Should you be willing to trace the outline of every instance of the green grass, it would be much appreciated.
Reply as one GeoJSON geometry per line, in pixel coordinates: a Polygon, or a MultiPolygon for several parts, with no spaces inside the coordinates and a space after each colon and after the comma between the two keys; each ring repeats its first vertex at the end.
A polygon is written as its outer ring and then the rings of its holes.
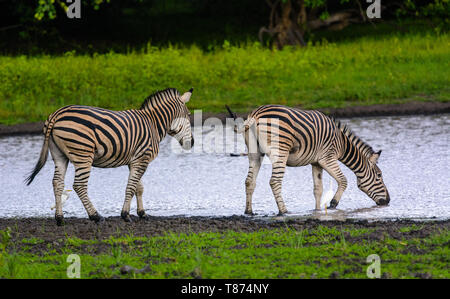
{"type": "Polygon", "coordinates": [[[7,244],[0,258],[0,278],[65,278],[68,265],[67,258],[70,254],[79,254],[81,261],[81,278],[235,278],[327,278],[334,275],[340,278],[367,278],[366,271],[369,265],[366,260],[369,255],[378,254],[381,259],[381,277],[398,278],[411,278],[425,273],[435,278],[449,278],[449,251],[448,244],[450,237],[449,231],[438,230],[427,238],[416,237],[405,239],[394,239],[388,236],[377,240],[370,237],[371,230],[354,228],[328,227],[319,225],[317,228],[297,231],[286,227],[249,233],[230,231],[215,233],[167,233],[163,236],[145,237],[136,237],[132,235],[112,237],[106,240],[84,240],[76,238],[67,238],[49,242],[43,247],[43,240],[24,240],[23,245],[7,244]],[[121,273],[120,268],[126,265],[140,269],[149,266],[147,273],[121,273]],[[355,235],[362,237],[354,240],[355,235]]]}
{"type": "Polygon", "coordinates": [[[12,124],[45,120],[49,114],[61,106],[72,104],[97,106],[117,110],[138,108],[146,96],[156,90],[172,86],[184,91],[192,86],[196,89],[189,105],[189,109],[201,109],[205,112],[224,112],[224,104],[229,104],[235,111],[246,112],[262,104],[274,103],[302,107],[307,109],[393,103],[401,103],[412,99],[422,101],[432,100],[446,102],[450,100],[450,36],[446,33],[438,35],[430,33],[407,33],[409,34],[361,38],[335,43],[324,42],[299,49],[286,48],[281,51],[272,51],[255,44],[231,46],[226,42],[223,47],[208,53],[195,46],[180,48],[176,47],[154,48],[149,45],[147,50],[125,54],[79,55],[19,57],[0,56],[0,123],[12,124]]]}

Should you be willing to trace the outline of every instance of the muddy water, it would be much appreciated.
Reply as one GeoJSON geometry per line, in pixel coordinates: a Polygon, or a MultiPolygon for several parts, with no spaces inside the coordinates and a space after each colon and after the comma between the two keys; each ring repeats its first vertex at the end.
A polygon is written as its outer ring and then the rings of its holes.
{"type": "MultiPolygon", "coordinates": [[[[283,193],[290,217],[312,217],[322,219],[358,218],[367,219],[388,219],[407,218],[412,219],[450,219],[450,114],[429,116],[368,118],[345,120],[353,130],[375,149],[383,149],[379,164],[391,196],[391,204],[386,207],[379,207],[357,188],[355,175],[343,165],[342,168],[350,183],[342,198],[337,210],[325,212],[315,212],[311,171],[311,166],[287,169],[283,185],[283,193]]],[[[244,183],[247,173],[248,161],[246,156],[231,157],[229,153],[240,153],[245,151],[243,139],[235,137],[231,129],[212,128],[196,128],[194,134],[196,140],[193,152],[180,152],[178,143],[168,136],[163,142],[160,154],[150,165],[143,179],[145,187],[144,205],[148,214],[158,216],[179,215],[194,216],[223,216],[243,214],[245,203],[245,190],[244,183]],[[216,132],[223,132],[222,136],[214,137],[216,132]]],[[[50,208],[54,203],[52,187],[53,163],[51,158],[28,188],[23,182],[24,178],[33,167],[38,157],[42,143],[42,136],[0,137],[0,217],[39,217],[54,216],[50,208]]],[[[127,166],[113,169],[93,169],[89,185],[89,194],[93,203],[99,212],[105,216],[120,216],[128,173],[127,166]]],[[[259,174],[253,201],[253,209],[260,217],[277,215],[277,208],[268,183],[271,172],[271,166],[266,159],[259,174]]],[[[63,209],[66,216],[86,217],[86,213],[78,197],[72,192],[63,209]]],[[[70,164],[65,180],[67,188],[71,188],[74,175],[74,168],[70,164]]],[[[324,174],[324,191],[328,191],[330,176],[324,174]]],[[[135,214],[136,204],[133,200],[132,209],[135,214]]],[[[338,187],[333,183],[334,190],[338,187]]]]}

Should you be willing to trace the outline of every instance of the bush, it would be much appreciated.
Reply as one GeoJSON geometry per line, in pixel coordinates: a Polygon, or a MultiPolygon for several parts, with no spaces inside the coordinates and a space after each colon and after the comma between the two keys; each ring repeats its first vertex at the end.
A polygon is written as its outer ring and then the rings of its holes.
{"type": "Polygon", "coordinates": [[[279,51],[273,51],[261,47],[258,43],[236,46],[225,43],[223,47],[207,53],[194,46],[183,48],[171,46],[161,49],[152,48],[150,44],[145,51],[126,54],[84,55],[78,56],[68,52],[65,56],[13,57],[0,57],[0,122],[8,124],[44,120],[51,112],[64,105],[73,104],[90,105],[119,110],[138,108],[147,95],[159,89],[176,86],[181,92],[193,86],[196,91],[189,105],[191,109],[202,109],[212,112],[223,111],[224,104],[228,104],[238,111],[247,111],[261,104],[276,103],[307,108],[340,107],[351,105],[363,105],[394,102],[399,99],[421,94],[430,94],[443,101],[449,101],[449,55],[448,48],[450,40],[447,34],[409,34],[404,36],[396,35],[375,39],[367,38],[335,44],[324,41],[313,46],[297,49],[287,47],[279,51]]]}

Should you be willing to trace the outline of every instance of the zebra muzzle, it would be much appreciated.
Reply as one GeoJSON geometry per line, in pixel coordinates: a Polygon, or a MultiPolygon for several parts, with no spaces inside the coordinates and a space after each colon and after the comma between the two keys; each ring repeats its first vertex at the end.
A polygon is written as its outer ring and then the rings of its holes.
{"type": "Polygon", "coordinates": [[[381,199],[376,202],[377,205],[388,205],[390,201],[390,196],[387,190],[386,191],[386,197],[381,199]]]}
{"type": "Polygon", "coordinates": [[[180,145],[181,145],[183,149],[188,150],[192,148],[194,144],[194,139],[192,135],[191,134],[191,138],[187,140],[185,139],[180,140],[180,145]]]}

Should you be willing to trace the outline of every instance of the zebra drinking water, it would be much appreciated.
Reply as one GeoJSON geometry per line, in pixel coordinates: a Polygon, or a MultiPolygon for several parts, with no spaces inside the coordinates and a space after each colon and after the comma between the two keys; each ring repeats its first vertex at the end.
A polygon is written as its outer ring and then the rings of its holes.
{"type": "MultiPolygon", "coordinates": [[[[382,178],[382,173],[377,164],[381,151],[375,152],[372,148],[353,133],[348,127],[318,111],[312,111],[300,110],[278,105],[266,105],[258,108],[249,114],[247,119],[237,131],[244,134],[245,142],[248,150],[249,166],[248,175],[245,182],[246,188],[246,214],[252,214],[252,197],[256,184],[256,180],[264,155],[268,156],[272,164],[272,175],[270,181],[270,185],[278,207],[280,215],[288,212],[281,196],[281,188],[286,166],[304,166],[311,163],[314,186],[315,208],[320,210],[320,200],[323,192],[322,175],[324,169],[338,182],[338,189],[330,203],[330,208],[335,208],[347,186],[347,181],[340,169],[338,162],[339,160],[356,174],[358,187],[379,205],[387,205],[391,199],[382,178]]],[[[236,119],[236,115],[227,107],[232,118],[236,119]]]]}
{"type": "Polygon", "coordinates": [[[194,140],[192,135],[189,117],[190,113],[186,105],[193,92],[192,88],[182,95],[173,87],[150,95],[144,102],[139,110],[113,111],[95,107],[74,105],[61,108],[49,116],[45,123],[43,131],[45,138],[38,162],[26,182],[28,186],[44,165],[47,159],[49,148],[55,164],[53,184],[56,205],[55,218],[58,225],[62,225],[63,217],[61,197],[64,187],[64,180],[69,160],[74,164],[75,174],[73,188],[81,200],[91,220],[98,222],[104,219],[96,210],[89,199],[87,192],[88,181],[92,166],[106,168],[128,165],[130,171],[121,216],[126,221],[132,221],[129,215],[131,200],[135,194],[137,198],[137,213],[141,218],[145,216],[142,198],[144,188],[141,179],[149,163],[158,155],[160,143],[167,134],[176,138],[184,149],[189,149],[193,146],[194,140]]]}

